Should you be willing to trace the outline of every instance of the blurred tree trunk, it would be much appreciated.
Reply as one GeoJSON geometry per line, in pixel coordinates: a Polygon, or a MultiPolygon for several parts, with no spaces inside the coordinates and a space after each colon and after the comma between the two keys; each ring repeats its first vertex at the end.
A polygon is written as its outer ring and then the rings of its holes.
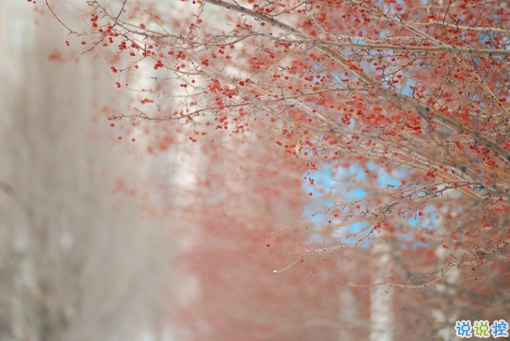
{"type": "MultiPolygon", "coordinates": [[[[386,285],[379,285],[371,288],[370,295],[370,341],[393,341],[393,331],[395,327],[393,319],[393,289],[386,285]]],[[[384,239],[384,231],[373,240],[374,244],[371,251],[374,258],[374,268],[372,278],[372,283],[385,283],[389,282],[388,275],[391,271],[391,247],[384,239]]]]}
{"type": "Polygon", "coordinates": [[[62,64],[48,60],[55,47],[65,48],[62,26],[52,20],[43,20],[36,27],[31,3],[0,2],[1,23],[0,34],[5,45],[0,54],[1,90],[0,105],[0,257],[0,339],[49,341],[62,340],[108,340],[147,334],[155,335],[162,318],[160,294],[172,279],[166,267],[173,248],[158,243],[169,228],[160,222],[140,219],[134,199],[122,194],[112,196],[113,179],[119,177],[140,181],[148,171],[122,155],[123,147],[110,141],[107,120],[92,121],[92,117],[98,116],[98,104],[110,91],[105,81],[100,89],[94,79],[95,71],[90,62],[81,61],[78,67],[74,63],[62,64]]]}

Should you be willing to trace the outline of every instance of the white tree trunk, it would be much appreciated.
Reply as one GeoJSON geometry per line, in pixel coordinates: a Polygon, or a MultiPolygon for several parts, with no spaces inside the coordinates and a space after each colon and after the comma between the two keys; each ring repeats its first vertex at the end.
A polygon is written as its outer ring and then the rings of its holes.
{"type": "MultiPolygon", "coordinates": [[[[455,329],[455,322],[458,318],[457,312],[445,311],[450,308],[448,304],[444,304],[443,306],[438,307],[432,311],[432,315],[435,321],[438,340],[445,341],[461,340],[456,336],[455,329]]],[[[455,290],[452,289],[459,280],[460,272],[458,268],[452,268],[446,274],[444,279],[436,285],[437,291],[439,295],[452,296],[455,294],[455,290]]],[[[453,218],[457,215],[456,211],[445,204],[439,211],[435,218],[434,224],[439,236],[444,233],[445,235],[449,234],[445,230],[445,225],[444,216],[449,213],[453,218]]],[[[440,263],[444,264],[444,263],[449,261],[451,251],[450,251],[440,246],[436,250],[436,255],[440,263]]],[[[450,190],[444,192],[445,200],[454,195],[452,191],[450,190]]]]}
{"type": "MultiPolygon", "coordinates": [[[[370,303],[370,341],[393,341],[393,328],[394,328],[392,307],[393,303],[393,291],[385,285],[379,285],[371,288],[370,303]]],[[[371,283],[383,283],[388,281],[388,274],[391,269],[391,247],[382,239],[382,232],[373,239],[372,253],[374,260],[374,267],[371,283]]]]}
{"type": "Polygon", "coordinates": [[[157,324],[161,322],[166,300],[160,297],[165,287],[170,288],[173,280],[168,261],[172,255],[169,235],[169,222],[141,219],[135,200],[120,191],[116,196],[111,193],[117,178],[133,180],[128,186],[144,183],[151,167],[123,154],[125,143],[112,143],[109,136],[113,131],[106,120],[93,121],[94,116],[99,116],[100,104],[107,102],[115,87],[107,79],[100,87],[93,77],[97,74],[91,57],[82,59],[78,65],[72,62],[65,64],[48,61],[48,55],[56,50],[65,50],[66,31],[52,16],[38,17],[39,25],[35,24],[35,12],[31,3],[9,0],[0,2],[0,37],[4,46],[0,51],[0,326],[0,340],[65,341],[131,339],[147,330],[157,335],[157,324]]]}

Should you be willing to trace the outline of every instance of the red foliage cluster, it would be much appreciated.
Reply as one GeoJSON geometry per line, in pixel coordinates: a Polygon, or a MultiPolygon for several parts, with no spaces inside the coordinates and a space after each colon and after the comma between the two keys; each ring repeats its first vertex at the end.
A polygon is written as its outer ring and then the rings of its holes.
{"type": "MultiPolygon", "coordinates": [[[[337,283],[352,288],[367,288],[378,263],[370,263],[370,250],[378,239],[390,246],[393,268],[383,277],[389,287],[423,289],[418,302],[429,308],[426,318],[433,325],[432,309],[441,310],[464,319],[503,318],[487,311],[503,313],[508,289],[510,227],[510,140],[508,96],[509,29],[502,24],[510,19],[509,9],[490,1],[404,1],[360,1],[356,0],[300,2],[247,1],[244,5],[226,0],[181,2],[181,11],[168,11],[149,1],[126,3],[114,15],[107,1],[89,1],[93,9],[88,35],[93,49],[107,46],[117,87],[131,76],[151,80],[151,87],[133,95],[133,113],[109,116],[114,119],[130,118],[135,125],[149,121],[164,122],[168,125],[154,134],[148,152],[173,150],[178,141],[198,144],[202,180],[191,189],[192,203],[179,219],[197,230],[193,246],[184,254],[180,264],[200,278],[199,300],[184,310],[198,339],[333,339],[340,331],[329,322],[342,306],[326,295],[337,283]],[[275,250],[290,255],[281,267],[289,270],[273,276],[270,271],[277,259],[270,256],[275,250]],[[335,260],[338,254],[357,264],[372,264],[355,274],[341,271],[349,266],[335,260]],[[443,282],[436,301],[424,302],[435,294],[427,288],[443,282]],[[286,225],[276,236],[268,239],[267,234],[286,225]],[[314,274],[309,286],[303,272],[314,274]]],[[[395,302],[404,322],[412,319],[401,311],[416,308],[416,302],[395,302]]],[[[360,339],[367,336],[362,327],[350,329],[351,335],[360,339]]],[[[403,322],[394,326],[404,336],[408,326],[403,322]]],[[[360,309],[356,318],[367,319],[368,309],[360,309]]],[[[430,329],[421,328],[423,340],[430,337],[430,329]]],[[[361,302],[368,299],[358,292],[352,297],[361,302]]]]}

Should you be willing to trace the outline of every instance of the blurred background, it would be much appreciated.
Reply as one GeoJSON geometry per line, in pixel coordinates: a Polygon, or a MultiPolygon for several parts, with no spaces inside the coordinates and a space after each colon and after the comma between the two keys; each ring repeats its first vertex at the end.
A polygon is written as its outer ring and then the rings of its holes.
{"type": "MultiPolygon", "coordinates": [[[[321,221],[311,219],[319,207],[305,205],[312,187],[303,184],[310,172],[294,157],[285,158],[270,134],[241,134],[236,136],[208,131],[199,142],[178,120],[135,124],[134,117],[110,121],[108,117],[133,114],[132,102],[152,103],[158,112],[160,103],[169,104],[180,96],[178,80],[166,81],[163,69],[159,80],[107,72],[121,57],[112,41],[110,54],[95,55],[96,51],[81,55],[93,39],[69,34],[64,24],[80,33],[92,14],[85,1],[56,1],[54,9],[65,22],[59,24],[42,1],[0,0],[0,191],[0,341],[74,341],[305,340],[359,340],[388,341],[412,338],[416,340],[453,340],[455,320],[503,318],[508,311],[508,299],[506,279],[479,281],[472,272],[467,290],[458,291],[460,274],[455,268],[438,286],[417,290],[392,289],[387,286],[343,286],[338,284],[386,282],[392,267],[398,268],[410,258],[422,273],[434,273],[436,258],[441,265],[448,256],[442,248],[420,246],[406,250],[394,241],[363,245],[359,248],[296,258],[309,245],[336,243],[334,234],[320,230],[321,221]],[[125,81],[137,88],[161,85],[165,91],[131,92],[125,81]]],[[[179,28],[186,4],[175,1],[167,8],[167,2],[153,2],[169,12],[168,26],[179,28]]],[[[438,226],[454,204],[453,200],[438,211],[434,223],[438,226]]],[[[330,183],[327,169],[315,172],[316,182],[330,183]]],[[[210,18],[221,17],[218,8],[211,8],[210,18]]],[[[336,195],[345,191],[337,184],[330,191],[336,195]]],[[[331,229],[346,227],[345,220],[332,225],[331,229]]],[[[316,192],[314,199],[323,204],[328,202],[316,192]]],[[[111,1],[108,5],[121,7],[122,1],[111,1]]],[[[408,279],[411,272],[406,269],[400,275],[408,279]]],[[[353,177],[362,170],[353,168],[353,177]]],[[[359,186],[366,186],[364,177],[359,186]]]]}
{"type": "Polygon", "coordinates": [[[66,31],[52,16],[42,16],[41,11],[48,13],[43,2],[34,5],[28,1],[4,0],[0,2],[0,34],[2,46],[0,52],[0,341],[19,340],[172,340],[166,313],[175,283],[175,272],[170,270],[171,259],[175,251],[171,237],[172,225],[168,218],[158,215],[150,215],[140,208],[140,189],[134,190],[127,184],[137,184],[142,190],[147,179],[162,176],[154,168],[155,158],[143,159],[127,149],[131,136],[118,141],[115,130],[100,112],[102,103],[106,103],[113,97],[114,83],[99,80],[102,74],[92,57],[81,59],[79,54],[62,56],[57,51],[65,49],[66,31]]]}

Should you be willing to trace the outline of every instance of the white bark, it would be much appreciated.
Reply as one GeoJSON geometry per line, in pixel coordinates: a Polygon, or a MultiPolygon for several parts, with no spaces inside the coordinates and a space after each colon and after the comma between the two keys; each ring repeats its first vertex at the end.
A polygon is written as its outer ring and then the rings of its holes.
{"type": "Polygon", "coordinates": [[[109,137],[112,130],[106,120],[92,121],[94,116],[100,116],[97,105],[116,88],[107,81],[100,88],[94,79],[96,72],[89,57],[79,63],[60,64],[48,61],[48,55],[56,48],[65,49],[65,30],[51,17],[38,18],[40,25],[35,26],[33,4],[10,0],[0,2],[0,37],[4,45],[0,52],[0,224],[0,339],[40,341],[65,340],[116,340],[144,334],[145,329],[157,336],[167,301],[159,296],[174,282],[168,265],[173,250],[167,237],[171,226],[166,222],[141,219],[135,199],[121,193],[114,196],[110,193],[117,177],[131,179],[133,185],[144,183],[151,167],[135,161],[133,157],[123,155],[122,143],[112,144],[109,137]]]}
{"type": "MultiPolygon", "coordinates": [[[[393,329],[394,328],[392,307],[393,303],[393,291],[387,286],[379,285],[371,288],[370,303],[370,341],[392,341],[394,336],[393,329]]],[[[374,267],[372,279],[372,283],[383,283],[389,280],[387,275],[391,269],[391,247],[382,238],[382,232],[373,240],[372,252],[374,259],[374,267]]]]}
{"type": "MultiPolygon", "coordinates": [[[[443,341],[460,340],[455,333],[455,323],[458,318],[458,314],[456,312],[446,311],[444,310],[451,308],[446,303],[444,306],[435,308],[432,312],[432,315],[435,321],[438,339],[443,341]]],[[[453,268],[447,272],[443,280],[444,284],[440,283],[436,285],[437,290],[439,295],[452,296],[455,294],[455,288],[460,276],[460,272],[458,268],[453,268]]],[[[457,214],[454,209],[446,205],[439,210],[435,222],[435,228],[441,233],[446,233],[444,224],[445,224],[443,217],[449,212],[454,218],[457,214]]],[[[436,250],[436,256],[441,263],[444,263],[448,261],[451,253],[440,245],[436,250]]],[[[453,196],[452,191],[446,191],[444,195],[448,198],[453,196]]]]}

